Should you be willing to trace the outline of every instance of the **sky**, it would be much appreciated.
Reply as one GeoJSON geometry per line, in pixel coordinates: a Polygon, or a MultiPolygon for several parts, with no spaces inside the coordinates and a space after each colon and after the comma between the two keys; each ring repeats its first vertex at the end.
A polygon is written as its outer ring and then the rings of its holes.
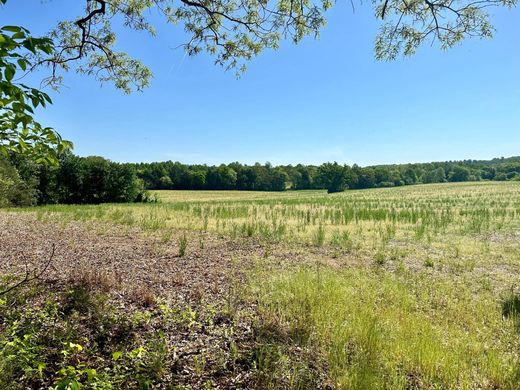
{"type": "MultiPolygon", "coordinates": [[[[327,14],[328,22],[319,39],[308,38],[297,45],[285,41],[277,51],[265,51],[249,63],[247,72],[238,80],[233,72],[214,65],[212,57],[205,54],[189,58],[177,47],[187,40],[181,26],[172,26],[157,22],[158,37],[119,28],[119,50],[125,50],[148,65],[154,74],[151,86],[142,92],[126,95],[108,84],[100,85],[95,79],[73,73],[65,74],[64,85],[59,92],[49,91],[55,104],[37,114],[40,122],[56,129],[64,138],[74,142],[74,152],[80,156],[97,155],[121,162],[179,161],[185,163],[218,164],[236,161],[249,164],[268,161],[274,164],[318,164],[329,161],[363,165],[492,158],[520,155],[520,29],[518,25],[520,10],[491,9],[493,23],[497,30],[492,40],[470,39],[446,52],[435,46],[423,46],[416,55],[387,62],[375,61],[373,45],[378,28],[370,2],[359,3],[353,12],[349,2],[339,2],[327,14]]],[[[0,25],[22,24],[34,34],[44,34],[59,20],[72,19],[81,14],[81,3],[68,0],[10,0],[0,11],[0,25]]]]}

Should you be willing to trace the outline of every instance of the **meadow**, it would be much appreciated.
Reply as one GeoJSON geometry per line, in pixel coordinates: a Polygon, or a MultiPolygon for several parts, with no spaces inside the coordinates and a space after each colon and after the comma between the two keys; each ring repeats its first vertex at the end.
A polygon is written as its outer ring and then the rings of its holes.
{"type": "Polygon", "coordinates": [[[251,265],[246,267],[244,283],[234,289],[234,317],[246,306],[255,330],[254,352],[249,357],[257,388],[419,389],[520,389],[520,184],[513,182],[475,182],[455,184],[437,184],[350,191],[334,194],[317,191],[260,192],[216,191],[156,191],[158,202],[151,204],[53,205],[17,210],[32,215],[38,223],[59,223],[65,230],[70,223],[86,224],[98,234],[116,225],[118,231],[152,237],[177,251],[181,257],[202,248],[209,236],[228,244],[230,254],[235,246],[257,245],[261,250],[250,254],[251,265]]]}

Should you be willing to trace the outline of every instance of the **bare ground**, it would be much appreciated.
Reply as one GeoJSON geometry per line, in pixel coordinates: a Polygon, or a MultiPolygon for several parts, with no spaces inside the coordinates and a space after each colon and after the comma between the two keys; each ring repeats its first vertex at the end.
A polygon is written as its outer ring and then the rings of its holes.
{"type": "Polygon", "coordinates": [[[243,243],[239,245],[204,234],[204,248],[200,248],[199,241],[191,242],[185,256],[179,256],[175,239],[164,242],[159,238],[144,235],[136,230],[131,231],[121,229],[117,226],[106,226],[101,232],[95,222],[70,222],[63,226],[57,223],[37,221],[33,214],[0,213],[0,273],[24,273],[26,262],[31,269],[36,265],[43,264],[51,252],[53,244],[56,248],[51,268],[45,275],[48,279],[64,279],[80,277],[85,273],[91,273],[113,283],[114,291],[122,295],[131,295],[133,289],[138,288],[175,302],[188,303],[199,303],[201,299],[212,301],[220,299],[227,292],[230,278],[241,277],[251,258],[262,250],[259,246],[251,245],[245,247],[243,243]]]}

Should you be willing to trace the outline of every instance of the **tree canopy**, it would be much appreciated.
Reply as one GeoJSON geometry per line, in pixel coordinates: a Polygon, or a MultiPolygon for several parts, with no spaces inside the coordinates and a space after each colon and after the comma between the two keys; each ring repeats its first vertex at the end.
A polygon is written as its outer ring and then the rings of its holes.
{"type": "Polygon", "coordinates": [[[38,162],[53,163],[57,162],[57,154],[62,152],[71,147],[70,143],[61,139],[60,135],[51,128],[42,126],[39,122],[34,119],[34,110],[39,106],[45,106],[52,101],[47,94],[37,89],[14,80],[29,69],[32,65],[29,57],[40,55],[51,55],[54,49],[52,42],[49,38],[38,38],[32,37],[27,29],[17,26],[5,26],[0,28],[0,155],[6,156],[10,151],[28,155],[38,162]]]}
{"type": "MultiPolygon", "coordinates": [[[[17,82],[24,73],[48,66],[50,73],[43,83],[57,88],[61,84],[62,72],[74,68],[77,72],[93,76],[102,82],[111,82],[118,88],[128,93],[148,87],[152,73],[145,65],[117,48],[117,35],[121,26],[155,35],[155,29],[150,20],[151,10],[158,12],[166,23],[183,26],[189,41],[181,43],[190,56],[205,52],[214,58],[215,63],[229,69],[243,70],[246,62],[266,49],[277,49],[282,39],[289,39],[298,44],[306,35],[317,37],[326,22],[325,13],[335,4],[330,0],[96,0],[83,0],[85,6],[84,13],[73,20],[62,21],[52,28],[47,36],[38,38],[32,36],[25,26],[5,26],[0,29],[0,154],[6,155],[10,151],[31,155],[38,162],[57,163],[59,154],[72,147],[71,143],[63,140],[56,131],[42,125],[34,119],[34,108],[51,103],[50,97],[38,89],[17,82]]],[[[469,37],[491,37],[494,30],[487,9],[494,6],[516,7],[516,0],[373,0],[375,17],[381,21],[380,31],[375,40],[375,57],[381,60],[391,60],[400,55],[412,55],[424,42],[437,41],[444,50],[469,37]]],[[[0,6],[8,1],[0,0],[0,6]]]]}
{"type": "Polygon", "coordinates": [[[352,189],[378,188],[430,183],[477,181],[520,181],[520,157],[502,158],[484,161],[472,160],[361,167],[356,165],[350,166],[333,163],[325,163],[319,166],[299,164],[295,166],[290,165],[274,166],[270,163],[247,165],[237,162],[215,166],[199,165],[187,165],[172,161],[148,163],[128,164],[115,163],[100,157],[78,157],[66,152],[61,158],[58,166],[37,166],[30,158],[20,155],[13,155],[8,159],[0,158],[0,205],[22,205],[54,203],[90,203],[152,201],[145,190],[173,189],[178,190],[238,190],[271,191],[326,189],[329,193],[352,189]]]}
{"type": "MultiPolygon", "coordinates": [[[[156,30],[151,20],[151,15],[160,14],[165,22],[183,27],[188,37],[187,42],[179,42],[190,56],[205,52],[214,58],[215,63],[229,69],[234,68],[239,72],[243,71],[245,63],[266,49],[278,49],[281,40],[288,39],[297,43],[307,36],[317,37],[326,22],[326,13],[335,3],[329,0],[92,0],[83,0],[85,4],[85,13],[74,20],[62,21],[49,34],[57,49],[50,55],[42,55],[37,62],[42,65],[49,65],[52,71],[46,82],[56,86],[61,80],[61,72],[75,66],[77,71],[97,77],[100,81],[110,81],[126,92],[143,89],[149,84],[151,72],[143,63],[118,50],[116,42],[120,25],[154,35],[156,30]]],[[[400,55],[412,55],[422,44],[437,41],[441,48],[446,49],[469,37],[491,37],[494,30],[487,10],[492,6],[514,7],[517,0],[372,0],[375,17],[381,21],[379,32],[375,40],[375,57],[382,60],[391,60],[400,55]]]]}

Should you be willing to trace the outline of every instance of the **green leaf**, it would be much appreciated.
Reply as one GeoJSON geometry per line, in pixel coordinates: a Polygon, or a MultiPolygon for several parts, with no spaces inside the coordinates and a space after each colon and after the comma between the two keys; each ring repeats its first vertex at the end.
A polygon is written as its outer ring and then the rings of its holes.
{"type": "Polygon", "coordinates": [[[71,349],[75,349],[78,351],[76,352],[80,352],[84,349],[83,348],[81,345],[70,342],[69,345],[69,346],[71,349]]]}
{"type": "Polygon", "coordinates": [[[20,67],[23,71],[26,71],[28,63],[28,61],[24,59],[19,59],[17,62],[20,67]]]}
{"type": "Polygon", "coordinates": [[[26,37],[25,33],[21,31],[14,33],[11,38],[14,39],[21,39],[26,37]]]}
{"type": "Polygon", "coordinates": [[[83,371],[87,374],[87,378],[89,382],[93,382],[97,377],[97,371],[94,369],[86,369],[83,371]]]}
{"type": "Polygon", "coordinates": [[[42,362],[38,362],[37,365],[37,369],[40,377],[41,379],[43,375],[43,371],[46,367],[46,364],[42,362]]]}
{"type": "Polygon", "coordinates": [[[36,50],[34,42],[35,41],[31,38],[29,38],[23,42],[23,46],[30,51],[34,53],[36,52],[36,50]]]}
{"type": "Polygon", "coordinates": [[[23,31],[21,27],[17,26],[5,26],[0,29],[2,30],[17,33],[17,32],[21,32],[23,31]]]}
{"type": "Polygon", "coordinates": [[[10,64],[5,68],[4,73],[5,79],[9,82],[11,82],[15,74],[15,69],[13,65],[10,64]]]}
{"type": "Polygon", "coordinates": [[[112,353],[112,358],[113,360],[117,360],[124,354],[121,351],[117,351],[112,353]]]}

